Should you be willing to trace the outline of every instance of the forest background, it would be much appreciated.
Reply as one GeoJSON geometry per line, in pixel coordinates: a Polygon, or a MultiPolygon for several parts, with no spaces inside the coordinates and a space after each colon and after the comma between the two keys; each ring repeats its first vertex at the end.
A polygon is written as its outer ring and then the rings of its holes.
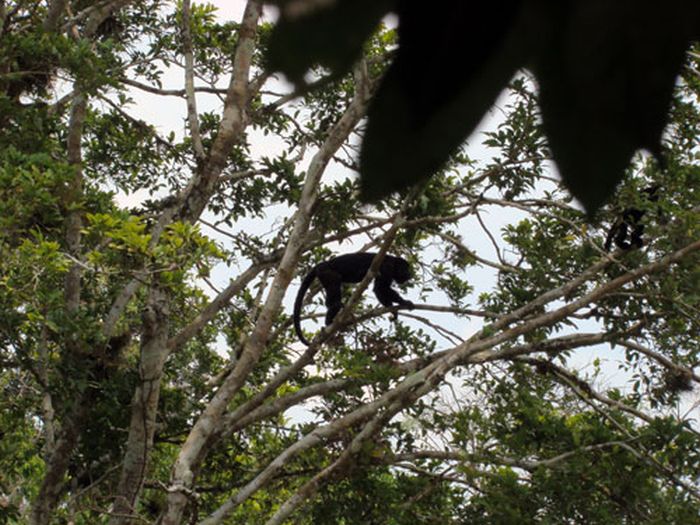
{"type": "Polygon", "coordinates": [[[700,515],[698,397],[700,249],[700,51],[689,48],[664,132],[661,162],[639,151],[617,192],[591,221],[562,187],[542,127],[536,79],[525,69],[515,76],[480,129],[427,181],[369,205],[358,200],[357,158],[369,103],[396,50],[397,38],[391,19],[375,32],[349,74],[326,81],[322,67],[312,73],[314,90],[299,92],[264,66],[275,15],[258,1],[209,4],[155,0],[58,1],[0,1],[0,520],[10,523],[205,523],[692,523],[700,515]],[[298,343],[291,324],[291,306],[301,277],[315,264],[336,254],[360,250],[388,252],[409,260],[414,278],[400,292],[417,306],[392,313],[377,305],[365,281],[346,297],[349,304],[329,330],[321,331],[324,308],[319,288],[304,306],[303,326],[312,345],[298,343]],[[630,205],[645,210],[645,247],[606,253],[602,246],[608,228],[630,205]],[[644,200],[643,187],[661,186],[658,202],[644,200]]]}

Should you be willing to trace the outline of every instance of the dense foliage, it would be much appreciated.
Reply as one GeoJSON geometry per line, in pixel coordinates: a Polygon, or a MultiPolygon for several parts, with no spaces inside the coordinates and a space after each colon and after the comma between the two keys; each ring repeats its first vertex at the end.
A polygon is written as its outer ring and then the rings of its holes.
{"type": "Polygon", "coordinates": [[[357,157],[369,105],[392,58],[397,34],[385,26],[374,32],[351,72],[299,94],[264,68],[272,28],[258,0],[235,3],[242,11],[218,11],[211,5],[146,0],[101,2],[0,0],[0,521],[10,523],[161,523],[325,523],[329,524],[502,523],[692,523],[700,513],[700,441],[697,398],[700,320],[700,52],[690,51],[675,93],[659,161],[637,153],[613,201],[591,222],[559,183],[542,126],[538,89],[528,70],[513,79],[481,134],[454,152],[446,166],[427,181],[370,205],[358,203],[357,157]],[[307,349],[296,340],[289,315],[301,275],[330,255],[358,250],[387,251],[410,260],[414,276],[401,293],[417,305],[389,313],[374,300],[370,289],[347,295],[349,305],[328,330],[322,330],[323,296],[316,286],[304,306],[303,327],[312,343],[307,349]],[[646,212],[643,248],[603,251],[607,229],[630,205],[646,212]],[[658,201],[644,199],[644,187],[660,185],[658,201]]]}

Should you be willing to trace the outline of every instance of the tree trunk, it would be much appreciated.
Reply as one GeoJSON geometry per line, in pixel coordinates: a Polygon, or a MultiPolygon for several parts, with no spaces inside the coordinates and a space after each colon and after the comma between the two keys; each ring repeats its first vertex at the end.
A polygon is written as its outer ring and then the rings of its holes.
{"type": "Polygon", "coordinates": [[[76,410],[71,419],[64,424],[61,437],[57,441],[50,459],[47,463],[47,469],[38,494],[32,505],[29,521],[29,525],[47,525],[55,508],[64,485],[64,478],[74,449],[77,444],[86,414],[88,404],[84,402],[77,404],[76,410]]]}
{"type": "MultiPolygon", "coordinates": [[[[63,486],[63,479],[68,468],[72,452],[77,443],[83,421],[87,413],[86,403],[77,402],[73,413],[66,416],[61,435],[55,446],[47,463],[47,469],[37,497],[32,506],[30,517],[30,524],[43,525],[48,523],[63,486]]],[[[64,204],[70,211],[66,221],[65,241],[68,253],[76,260],[80,259],[81,245],[82,211],[76,207],[82,196],[82,156],[81,143],[87,109],[87,97],[78,91],[72,105],[66,144],[68,161],[75,168],[75,174],[63,196],[64,204]]],[[[64,283],[65,310],[69,315],[75,313],[79,309],[81,293],[81,266],[75,262],[67,272],[64,283]]],[[[69,342],[64,349],[68,356],[77,355],[80,350],[80,342],[69,342]]],[[[78,392],[75,398],[84,398],[86,392],[78,392]]]]}
{"type": "Polygon", "coordinates": [[[143,324],[144,334],[142,340],[140,364],[140,383],[135,390],[132,402],[132,410],[130,426],[123,466],[112,512],[111,525],[122,525],[136,521],[138,500],[142,490],[149,457],[152,449],[155,430],[162,372],[168,353],[169,298],[167,293],[157,285],[151,289],[147,308],[143,316],[143,324]]]}

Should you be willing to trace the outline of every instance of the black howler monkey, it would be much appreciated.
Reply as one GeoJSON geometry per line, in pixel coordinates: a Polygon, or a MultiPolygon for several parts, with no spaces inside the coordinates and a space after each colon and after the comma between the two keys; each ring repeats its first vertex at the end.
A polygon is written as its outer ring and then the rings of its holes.
{"type": "MultiPolygon", "coordinates": [[[[645,244],[642,238],[645,227],[642,220],[647,211],[633,207],[629,207],[624,209],[619,217],[611,225],[606,238],[604,246],[605,250],[609,251],[613,243],[613,241],[618,248],[627,250],[633,247],[640,248],[645,244]]],[[[647,201],[652,202],[658,201],[658,192],[659,186],[654,185],[646,188],[642,190],[643,196],[647,201]]]]}
{"type": "MultiPolygon", "coordinates": [[[[367,273],[376,254],[368,252],[359,252],[337,256],[318,264],[305,276],[296,297],[294,306],[293,319],[296,332],[300,340],[307,345],[311,344],[302,335],[300,320],[301,309],[304,297],[314,278],[318,278],[325,291],[327,311],[325,321],[325,325],[330,325],[342,306],[341,288],[343,283],[360,283],[367,273]]],[[[375,277],[373,290],[380,303],[385,306],[390,307],[394,304],[411,308],[413,303],[402,298],[391,286],[394,281],[401,284],[407,282],[411,276],[409,263],[404,259],[396,256],[386,255],[382,261],[377,276],[375,277]]]]}

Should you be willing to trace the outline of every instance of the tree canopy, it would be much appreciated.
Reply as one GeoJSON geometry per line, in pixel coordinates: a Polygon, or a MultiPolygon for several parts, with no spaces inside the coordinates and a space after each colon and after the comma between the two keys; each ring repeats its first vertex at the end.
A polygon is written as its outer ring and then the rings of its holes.
{"type": "MultiPolygon", "coordinates": [[[[547,127],[546,89],[526,68],[504,79],[508,86],[485,126],[467,142],[460,136],[432,176],[371,203],[361,203],[359,173],[363,138],[373,133],[373,112],[397,61],[397,30],[379,23],[387,3],[360,2],[375,19],[336,63],[308,64],[315,89],[298,91],[271,72],[268,58],[278,30],[260,0],[240,1],[241,15],[206,4],[155,0],[0,1],[0,520],[9,523],[307,524],[526,523],[693,523],[700,512],[700,442],[697,393],[700,334],[700,49],[685,51],[657,152],[662,161],[641,152],[625,163],[625,178],[611,202],[590,219],[555,174],[556,148],[547,127]],[[371,275],[345,295],[345,306],[331,326],[324,328],[323,292],[315,285],[303,307],[302,325],[311,346],[301,345],[294,332],[290,311],[301,279],[312,266],[334,255],[356,251],[388,253],[408,259],[414,277],[400,290],[416,307],[390,310],[378,304],[368,286],[371,275]],[[643,247],[605,251],[607,230],[631,207],[643,212],[643,247]],[[656,200],[647,198],[648,187],[658,187],[656,200]]],[[[459,65],[439,59],[420,81],[448,100],[459,65]]],[[[398,130],[386,131],[386,158],[404,166],[420,145],[398,130]]],[[[586,169],[605,163],[606,151],[590,151],[586,169]]]]}

